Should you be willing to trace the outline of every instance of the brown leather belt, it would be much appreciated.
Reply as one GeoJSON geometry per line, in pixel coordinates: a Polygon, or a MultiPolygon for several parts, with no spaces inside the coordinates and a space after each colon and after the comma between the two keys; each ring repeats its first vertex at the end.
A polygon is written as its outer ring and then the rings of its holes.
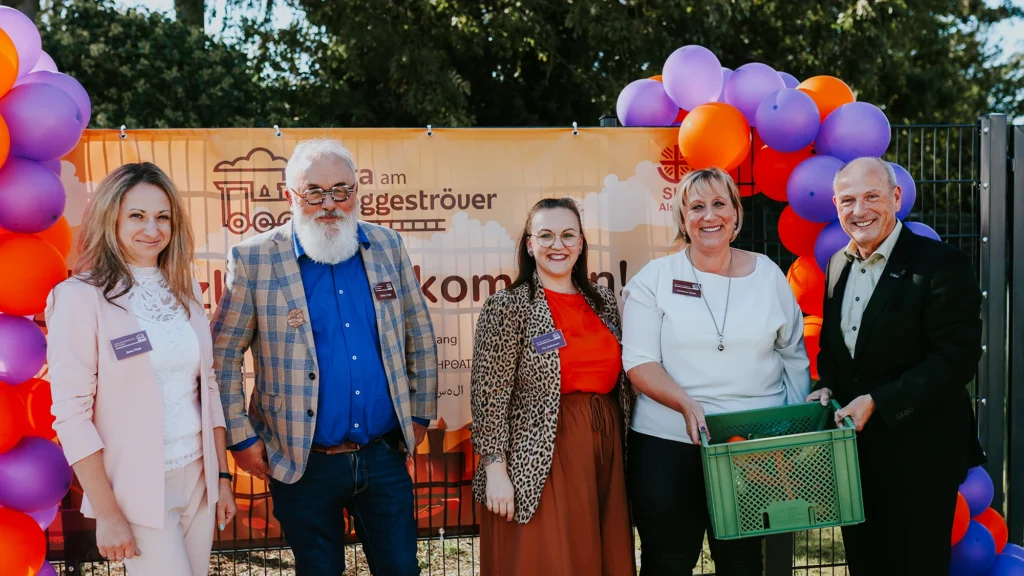
{"type": "Polygon", "coordinates": [[[327,447],[314,444],[312,445],[310,450],[313,452],[323,453],[329,455],[334,455],[355,452],[360,450],[361,446],[353,442],[345,442],[345,443],[338,445],[327,447]]]}

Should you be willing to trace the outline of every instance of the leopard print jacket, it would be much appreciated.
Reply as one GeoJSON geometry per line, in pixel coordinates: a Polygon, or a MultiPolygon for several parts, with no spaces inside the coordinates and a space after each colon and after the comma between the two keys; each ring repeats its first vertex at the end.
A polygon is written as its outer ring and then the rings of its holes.
{"type": "MultiPolygon", "coordinates": [[[[484,304],[476,324],[470,391],[473,422],[470,426],[472,444],[477,455],[503,454],[514,491],[515,521],[526,524],[538,508],[540,497],[552,463],[561,395],[560,388],[561,377],[559,355],[555,353],[537,354],[530,342],[534,338],[554,331],[555,327],[539,278],[534,275],[534,288],[527,284],[493,294],[484,304]]],[[[598,305],[588,298],[587,302],[621,343],[620,316],[613,291],[603,286],[594,284],[603,301],[598,305]]],[[[634,392],[624,372],[620,372],[616,389],[623,415],[624,429],[628,428],[635,399],[634,392]]],[[[477,502],[486,503],[486,474],[481,461],[474,478],[473,493],[477,502]]]]}

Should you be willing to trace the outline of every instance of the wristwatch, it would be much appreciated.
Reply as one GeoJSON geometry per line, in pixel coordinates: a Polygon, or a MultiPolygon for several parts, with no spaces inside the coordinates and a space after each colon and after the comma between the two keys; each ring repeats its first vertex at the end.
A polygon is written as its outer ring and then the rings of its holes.
{"type": "Polygon", "coordinates": [[[233,476],[231,473],[225,472],[220,472],[219,474],[219,478],[222,479],[226,479],[230,482],[233,481],[233,476]]]}

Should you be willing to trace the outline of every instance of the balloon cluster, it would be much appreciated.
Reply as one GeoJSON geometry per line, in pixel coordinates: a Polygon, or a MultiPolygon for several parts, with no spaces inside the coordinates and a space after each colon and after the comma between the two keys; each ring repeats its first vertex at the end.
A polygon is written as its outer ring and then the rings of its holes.
{"type": "Polygon", "coordinates": [[[46,544],[44,532],[56,518],[60,502],[70,488],[73,474],[60,446],[54,442],[52,399],[48,381],[37,378],[46,360],[46,338],[32,318],[43,311],[51,287],[67,277],[65,261],[71,249],[71,230],[63,215],[66,198],[60,177],[61,159],[77,145],[89,120],[92,108],[86,91],[74,78],[58,72],[52,59],[42,50],[40,35],[31,19],[11,7],[0,7],[0,278],[0,411],[0,574],[34,575],[55,573],[45,560],[46,544]]]}
{"type": "Polygon", "coordinates": [[[1024,576],[1024,548],[1008,542],[1008,529],[1005,521],[997,511],[990,507],[994,492],[993,482],[987,472],[980,466],[970,470],[966,479],[959,487],[951,540],[953,544],[949,576],[1024,576]]]}

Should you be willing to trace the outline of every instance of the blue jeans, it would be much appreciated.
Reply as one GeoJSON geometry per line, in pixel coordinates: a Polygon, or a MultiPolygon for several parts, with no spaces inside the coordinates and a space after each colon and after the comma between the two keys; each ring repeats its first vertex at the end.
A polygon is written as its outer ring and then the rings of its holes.
{"type": "Polygon", "coordinates": [[[281,524],[283,532],[295,555],[297,576],[340,576],[345,569],[343,509],[347,509],[360,539],[371,573],[378,576],[417,576],[420,572],[417,559],[416,526],[414,515],[412,483],[405,464],[406,454],[384,440],[379,439],[352,453],[331,455],[310,451],[306,470],[298,481],[290,485],[272,479],[270,485],[274,515],[281,524]]]}

